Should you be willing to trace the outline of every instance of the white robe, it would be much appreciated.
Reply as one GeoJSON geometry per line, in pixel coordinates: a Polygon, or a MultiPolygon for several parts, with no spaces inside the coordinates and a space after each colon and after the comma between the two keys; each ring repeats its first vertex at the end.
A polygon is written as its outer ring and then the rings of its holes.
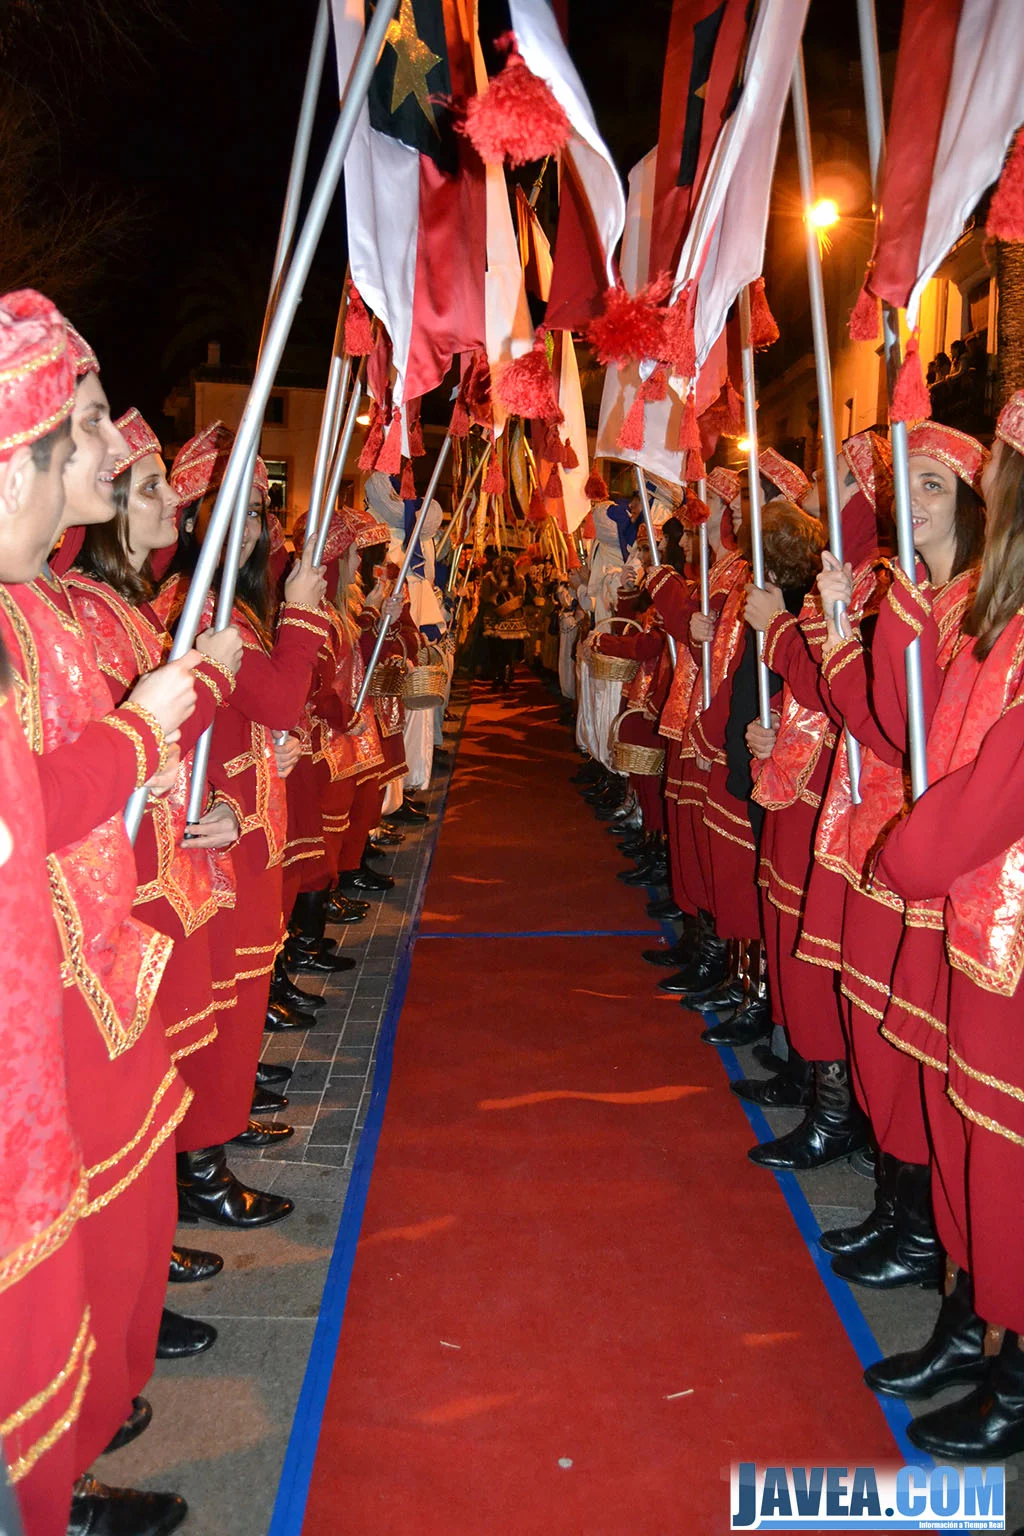
{"type": "MultiPolygon", "coordinates": [[[[610,747],[611,728],[620,710],[622,685],[618,680],[595,679],[584,655],[585,646],[577,648],[577,676],[578,704],[576,736],[578,745],[607,768],[611,768],[610,747]]],[[[614,616],[623,569],[623,562],[620,550],[595,541],[587,587],[578,594],[581,607],[591,615],[593,627],[603,624],[614,616]]]]}

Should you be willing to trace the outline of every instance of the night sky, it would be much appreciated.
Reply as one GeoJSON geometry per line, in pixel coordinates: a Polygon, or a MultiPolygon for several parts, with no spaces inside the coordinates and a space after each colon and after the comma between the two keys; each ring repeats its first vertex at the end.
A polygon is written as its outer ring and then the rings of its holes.
{"type": "MultiPolygon", "coordinates": [[[[140,3],[130,47],[113,51],[113,65],[84,71],[69,106],[59,105],[64,167],[73,178],[134,198],[134,225],[112,265],[74,319],[98,348],[113,407],[119,411],[135,403],[156,423],[166,391],[206,357],[206,340],[220,339],[225,363],[251,361],[266,293],[315,11],[315,0],[189,0],[165,7],[168,20],[146,15],[140,3]]],[[[570,0],[570,46],[604,133],[623,174],[656,140],[660,82],[670,0],[570,0]]],[[[287,362],[316,376],[325,368],[345,258],[343,214],[340,207],[324,238],[287,362]]],[[[813,114],[819,50],[837,51],[855,65],[857,54],[855,7],[830,0],[812,0],[806,45],[813,114]]],[[[332,46],[321,103],[313,161],[327,142],[337,101],[332,46]]],[[[878,0],[882,48],[895,46],[901,0],[878,0]]],[[[834,94],[835,71],[821,74],[834,94]]]]}

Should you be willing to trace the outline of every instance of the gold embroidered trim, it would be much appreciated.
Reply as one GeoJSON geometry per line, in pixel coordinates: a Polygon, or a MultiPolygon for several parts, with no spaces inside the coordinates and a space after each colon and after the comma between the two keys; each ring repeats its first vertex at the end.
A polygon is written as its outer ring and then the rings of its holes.
{"type": "Polygon", "coordinates": [[[276,954],[283,940],[279,939],[273,943],[259,946],[240,946],[235,949],[236,956],[245,955],[261,955],[269,953],[276,954]]]}
{"type": "MultiPolygon", "coordinates": [[[[235,685],[236,676],[228,667],[212,656],[203,653],[201,666],[212,668],[224,678],[228,685],[228,691],[232,692],[235,685]]],[[[203,679],[212,684],[212,679],[203,679]]]]}
{"type": "Polygon", "coordinates": [[[136,726],[121,717],[116,710],[103,717],[103,722],[126,736],[130,741],[135,752],[137,785],[141,787],[151,777],[148,762],[147,744],[136,726]]]}
{"type": "Polygon", "coordinates": [[[21,1427],[56,1395],[78,1367],[87,1347],[91,1317],[91,1310],[87,1304],[84,1310],[78,1332],[64,1366],[49,1383],[8,1417],[0,1423],[0,1439],[8,1439],[13,1431],[21,1427]]]}
{"type": "Polygon", "coordinates": [[[787,612],[774,614],[765,633],[763,660],[770,670],[778,671],[774,663],[774,654],[779,641],[786,632],[797,625],[797,620],[793,615],[787,612]]]}
{"type": "Polygon", "coordinates": [[[934,1016],[900,996],[893,994],[891,1000],[894,1006],[911,1015],[920,1019],[945,1037],[947,1033],[947,1028],[945,1024],[934,1016]]]}
{"type": "Polygon", "coordinates": [[[843,965],[844,972],[847,972],[857,980],[861,982],[872,990],[879,993],[886,998],[890,998],[890,988],[886,985],[860,971],[844,960],[843,965]]]}
{"type": "Polygon", "coordinates": [[[965,1118],[996,1134],[1000,1135],[1017,1145],[1024,1146],[1024,1138],[990,1117],[970,1108],[956,1092],[951,1084],[947,1084],[947,1095],[958,1110],[965,1118]]]}
{"type": "Polygon", "coordinates": [[[156,1134],[142,1156],[122,1178],[102,1195],[90,1202],[84,1213],[86,1217],[103,1209],[115,1199],[142,1173],[158,1150],[175,1131],[183,1118],[194,1097],[192,1089],[186,1088],[176,1109],[156,1134]]]}
{"type": "Polygon", "coordinates": [[[179,1076],[172,1066],[165,1075],[157,1090],[142,1124],[134,1136],[118,1151],[105,1160],[85,1170],[86,1178],[92,1180],[100,1174],[109,1170],[128,1156],[145,1137],[155,1119],[160,1102],[179,1076]]]}
{"type": "Polygon", "coordinates": [[[78,1182],[71,1194],[67,1205],[49,1226],[34,1234],[0,1261],[0,1294],[19,1281],[37,1265],[59,1250],[69,1236],[84,1211],[87,1199],[87,1183],[84,1170],[80,1170],[78,1182]]]}
{"type": "Polygon", "coordinates": [[[271,963],[262,967],[236,973],[235,978],[236,983],[242,981],[260,979],[270,974],[273,969],[273,960],[271,963]]]}
{"type": "Polygon", "coordinates": [[[20,723],[29,745],[34,753],[40,754],[45,750],[41,707],[38,651],[31,628],[18,606],[4,588],[0,585],[0,606],[6,614],[17,639],[28,676],[28,682],[18,673],[15,681],[16,701],[20,723]]]}
{"type": "Polygon", "coordinates": [[[929,1056],[921,1050],[913,1046],[887,1029],[883,1024],[880,1029],[880,1035],[896,1048],[922,1063],[930,1066],[944,1075],[946,1071],[945,1064],[938,1060],[929,1056]]]}
{"type": "Polygon", "coordinates": [[[152,732],[157,746],[158,760],[157,772],[163,772],[166,766],[170,750],[163,729],[155,715],[143,706],[130,699],[119,707],[117,713],[122,714],[126,712],[135,714],[152,732]]]}
{"type": "Polygon", "coordinates": [[[218,1010],[219,1004],[214,1000],[209,1003],[204,1009],[187,1017],[174,1025],[164,1030],[168,1038],[203,1023],[213,1013],[218,1010]]]}
{"type": "Polygon", "coordinates": [[[853,639],[845,642],[833,650],[824,658],[821,670],[826,684],[830,685],[836,676],[848,665],[860,659],[863,653],[860,641],[853,639]]]}
{"type": "Polygon", "coordinates": [[[899,619],[918,637],[923,633],[924,626],[922,620],[910,612],[901,600],[894,583],[890,588],[888,596],[889,604],[899,619]]]}
{"type": "Polygon", "coordinates": [[[323,608],[317,605],[309,605],[297,602],[287,601],[283,608],[285,616],[294,612],[313,614],[321,621],[325,638],[328,634],[331,626],[329,617],[323,608]]]}
{"type": "Polygon", "coordinates": [[[314,634],[323,639],[325,632],[321,627],[288,614],[280,621],[279,630],[289,626],[296,627],[314,634]]]}
{"type": "Polygon", "coordinates": [[[1024,1103],[1024,1090],[1001,1079],[972,1067],[950,1045],[949,1050],[950,1060],[970,1078],[1019,1101],[1024,1103]]]}
{"type": "Polygon", "coordinates": [[[28,1474],[38,1462],[73,1426],[78,1420],[85,1395],[91,1379],[91,1362],[96,1346],[95,1338],[90,1337],[84,1351],[79,1379],[67,1410],[57,1422],[19,1458],[9,1467],[9,1475],[12,1483],[16,1484],[28,1474]]]}
{"type": "Polygon", "coordinates": [[[216,1024],[209,1033],[201,1038],[186,1045],[177,1050],[171,1052],[171,1061],[175,1064],[213,1042],[217,1038],[218,1032],[216,1024]]]}

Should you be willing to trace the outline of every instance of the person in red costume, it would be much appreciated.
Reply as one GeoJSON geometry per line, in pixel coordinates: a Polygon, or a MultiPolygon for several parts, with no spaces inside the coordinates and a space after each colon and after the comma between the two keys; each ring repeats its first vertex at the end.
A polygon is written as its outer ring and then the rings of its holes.
{"type": "MultiPolygon", "coordinates": [[[[741,481],[733,471],[718,467],[708,475],[708,541],[713,562],[710,572],[710,618],[701,614],[699,588],[666,566],[651,575],[647,586],[667,633],[677,641],[677,661],[657,729],[666,742],[665,792],[672,899],[684,922],[682,937],[675,946],[645,951],[643,956],[655,965],[683,967],[673,982],[714,986],[726,978],[726,945],[716,934],[708,876],[709,850],[702,812],[706,797],[710,765],[697,753],[693,731],[703,701],[701,669],[704,643],[713,641],[716,617],[741,574],[742,561],[736,549],[735,532],[741,521],[741,481]]],[[[673,915],[656,904],[652,916],[673,915]]]]}
{"type": "MultiPolygon", "coordinates": [[[[0,1213],[0,1328],[4,1341],[0,1379],[0,1411],[6,1460],[25,1528],[33,1536],[64,1536],[77,1471],[75,1424],[88,1383],[96,1345],[87,1298],[79,1222],[88,1196],[82,1158],[70,1121],[62,1033],[61,959],[47,876],[44,810],[34,758],[21,727],[8,654],[0,647],[0,780],[4,787],[0,840],[0,1046],[4,1067],[0,1091],[0,1150],[5,1176],[0,1213]]],[[[0,298],[0,582],[31,583],[42,570],[63,512],[63,468],[73,449],[69,422],[76,380],[63,319],[46,298],[27,290],[0,298]]]]}
{"type": "MultiPolygon", "coordinates": [[[[231,696],[216,710],[209,773],[216,799],[229,804],[241,833],[231,849],[237,889],[235,907],[218,909],[209,926],[214,991],[234,1002],[217,1013],[218,1037],[193,1059],[205,1082],[185,1128],[192,1146],[178,1158],[179,1219],[246,1228],[265,1225],[290,1215],[294,1203],[287,1198],[245,1188],[229,1169],[224,1145],[247,1130],[272,972],[284,935],[281,864],[287,833],[285,791],[271,733],[292,731],[299,721],[310,685],[314,661],[330,627],[322,608],[325,580],[306,552],[288,576],[275,631],[271,623],[268,565],[270,542],[264,489],[255,481],[251,490],[231,621],[242,635],[243,657],[231,696]]],[[[217,422],[182,447],[172,467],[170,485],[183,507],[175,566],[156,599],[157,610],[170,626],[183,602],[235,438],[217,422]]],[[[204,612],[203,625],[213,618],[219,571],[204,612]]],[[[190,847],[205,846],[208,840],[201,827],[190,830],[190,847]]]]}
{"type": "MultiPolygon", "coordinates": [[[[198,653],[144,676],[116,710],[91,640],[78,621],[60,576],[45,568],[34,581],[0,587],[0,633],[21,695],[21,727],[37,759],[53,909],[62,950],[64,1042],[69,1111],[85,1164],[81,1231],[87,1299],[95,1347],[74,1433],[77,1471],[144,1431],[151,1413],[139,1392],[151,1374],[157,1347],[174,1225],[173,1141],[191,1095],[171,1059],[155,999],[171,945],[167,938],[133,916],[136,868],[122,818],[127,797],[145,783],[164,789],[181,727],[196,707],[193,669],[198,653]]],[[[67,327],[76,380],[71,418],[73,451],[65,467],[62,528],[107,521],[113,516],[112,483],[116,462],[127,446],[112,422],[93,354],[72,327],[67,327]]],[[[69,1531],[109,1532],[127,1528],[152,1536],[175,1529],[187,1513],[183,1499],[111,1488],[84,1476],[75,1484],[69,1531]]]]}
{"type": "MultiPolygon", "coordinates": [[[[731,1086],[740,1097],[769,1106],[812,1104],[814,1077],[825,1080],[828,1062],[846,1062],[835,974],[831,967],[810,963],[796,954],[812,863],[815,827],[838,736],[838,721],[832,718],[820,675],[820,649],[826,632],[819,593],[809,593],[798,617],[787,611],[776,588],[748,588],[745,612],[746,623],[766,634],[765,661],[783,680],[783,694],[770,730],[754,720],[748,728],[747,741],[756,763],[753,799],[765,809],[758,873],[771,993],[777,1020],[785,1029],[790,1052],[786,1067],[771,1078],[736,1082],[731,1086]]],[[[844,552],[851,564],[870,579],[878,544],[878,518],[887,519],[891,498],[891,456],[887,442],[869,430],[848,439],[839,455],[837,467],[844,552]]],[[[822,487],[819,475],[804,499],[805,510],[816,516],[822,511],[822,487]]]]}
{"type": "MultiPolygon", "coordinates": [[[[988,539],[974,601],[955,655],[944,671],[937,698],[926,688],[928,789],[889,830],[872,878],[907,903],[940,912],[947,960],[929,1015],[945,1043],[928,1051],[940,1064],[925,1067],[936,1215],[947,1256],[942,1305],[933,1333],[922,1349],[881,1361],[865,1374],[872,1388],[901,1397],[927,1397],[947,1386],[974,1385],[967,1395],[915,1419],[907,1433],[916,1446],[945,1461],[1001,1459],[1024,1450],[1024,1210],[1024,1094],[1019,1037],[1024,949],[1024,825],[1021,820],[1022,702],[1024,691],[1024,392],[1016,393],[999,414],[993,454],[981,480],[989,517],[988,539]]],[[[902,589],[903,635],[920,634],[924,663],[937,648],[935,593],[902,589]]]]}

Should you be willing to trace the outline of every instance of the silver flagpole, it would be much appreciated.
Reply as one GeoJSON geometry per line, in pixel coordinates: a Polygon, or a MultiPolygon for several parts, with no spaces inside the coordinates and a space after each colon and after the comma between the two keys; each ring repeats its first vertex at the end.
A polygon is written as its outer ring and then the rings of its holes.
{"type": "MultiPolygon", "coordinates": [[[[480,459],[463,491],[458,504],[449,523],[447,533],[449,542],[451,542],[451,529],[457,525],[473,491],[489,462],[493,451],[491,446],[488,442],[480,459]]],[[[462,540],[463,545],[468,535],[468,528],[467,533],[462,540]]]]}
{"type": "MultiPolygon", "coordinates": [[[[857,0],[857,7],[873,192],[877,206],[885,148],[885,130],[876,20],[873,0],[857,0]]],[[[912,795],[917,800],[928,786],[927,761],[927,735],[925,726],[920,641],[916,637],[905,649],[909,757],[912,795]]],[[[917,582],[910,486],[907,429],[904,422],[889,422],[893,462],[895,516],[900,565],[911,582],[917,582]]],[[[885,302],[882,306],[883,331],[889,398],[891,403],[902,359],[897,311],[885,302]]]]}
{"type": "MultiPolygon", "coordinates": [[[[286,274],[284,267],[297,215],[327,43],[328,0],[320,1],[275,262],[273,315],[266,322],[254,379],[169,652],[172,660],[180,659],[193,645],[227,532],[236,516],[244,532],[244,516],[266,406],[310,268],[338,186],[344,161],[390,23],[399,0],[379,0],[343,91],[337,124],[286,274]]],[[[125,818],[130,837],[136,836],[145,804],[145,791],[137,791],[130,803],[125,818]]],[[[194,804],[199,752],[198,742],[189,809],[194,804]]],[[[225,564],[225,580],[233,579],[229,563],[225,564]]]]}
{"type": "MultiPolygon", "coordinates": [[[[700,525],[699,534],[700,611],[705,617],[710,617],[710,551],[707,526],[705,522],[700,525]]],[[[704,641],[702,645],[702,708],[709,709],[712,701],[711,680],[711,642],[704,641]]],[[[706,504],[707,494],[707,480],[700,480],[697,485],[697,493],[702,502],[706,504]]],[[[728,508],[724,504],[723,516],[729,515],[728,508]]]]}
{"type": "MultiPolygon", "coordinates": [[[[833,404],[832,374],[819,245],[809,217],[814,197],[812,150],[802,46],[797,55],[792,86],[792,103],[804,220],[811,313],[823,454],[829,542],[832,553],[841,565],[844,559],[833,404]]],[[[859,744],[847,729],[845,735],[852,801],[860,804],[859,784],[861,763],[859,744]]],[[[836,628],[841,631],[841,621],[844,605],[836,604],[836,628]]]]}
{"type": "MultiPolygon", "coordinates": [[[[637,484],[651,556],[651,562],[654,569],[660,568],[661,563],[657,548],[657,541],[651,511],[647,485],[642,468],[636,464],[635,471],[637,484]]],[[[667,645],[671,662],[674,668],[677,660],[676,642],[672,636],[666,634],[667,645]]]]}
{"type": "MultiPolygon", "coordinates": [[[[404,558],[391,596],[399,596],[405,585],[431,503],[451,447],[452,438],[449,430],[442,442],[427,489],[422,499],[416,522],[408,540],[404,558]]],[[[388,617],[382,614],[380,627],[355,705],[355,712],[359,712],[365,703],[370,683],[390,626],[388,617]]]]}
{"type": "MultiPolygon", "coordinates": [[[[761,514],[762,510],[759,464],[753,349],[750,342],[751,307],[749,287],[743,287],[740,296],[741,351],[746,432],[748,441],[748,473],[753,582],[763,590],[765,583],[761,514]]],[[[758,656],[758,691],[760,724],[768,730],[771,726],[769,672],[763,660],[764,632],[755,631],[758,656]]]]}
{"type": "Polygon", "coordinates": [[[344,352],[345,299],[344,295],[340,304],[313,470],[305,538],[315,545],[321,517],[325,511],[325,497],[330,469],[342,426],[343,414],[352,372],[352,360],[344,352]]]}
{"type": "Polygon", "coordinates": [[[362,395],[362,361],[359,361],[340,438],[336,446],[330,474],[330,479],[323,505],[323,514],[317,529],[316,540],[313,550],[313,564],[319,566],[322,562],[331,520],[337,501],[348,455],[353,438],[362,395]]]}

